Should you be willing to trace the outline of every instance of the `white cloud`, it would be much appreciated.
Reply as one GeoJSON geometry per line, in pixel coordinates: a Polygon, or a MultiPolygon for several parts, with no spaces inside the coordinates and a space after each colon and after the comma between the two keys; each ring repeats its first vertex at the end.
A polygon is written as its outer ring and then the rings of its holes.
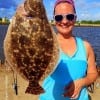
{"type": "Polygon", "coordinates": [[[97,1],[87,2],[87,0],[75,0],[76,10],[78,18],[78,20],[100,20],[100,1],[97,1]]]}
{"type": "Polygon", "coordinates": [[[94,7],[95,7],[100,9],[100,2],[95,2],[95,1],[91,4],[93,8],[94,7]]]}
{"type": "Polygon", "coordinates": [[[79,14],[77,20],[100,20],[100,13],[94,14],[94,15],[90,13],[87,12],[89,11],[79,14]]]}
{"type": "MultiPolygon", "coordinates": [[[[53,17],[53,12],[54,4],[54,0],[49,0],[51,1],[45,2],[45,6],[47,14],[48,19],[50,19],[50,21],[53,17]],[[47,6],[47,4],[48,4],[48,5],[47,6]]],[[[45,1],[46,1],[47,0],[45,0],[45,1]]]]}
{"type": "Polygon", "coordinates": [[[98,13],[94,15],[94,19],[97,20],[99,19],[100,21],[100,13],[98,13]]]}
{"type": "Polygon", "coordinates": [[[12,9],[0,8],[0,17],[5,17],[10,18],[14,15],[15,11],[16,10],[12,9]]]}

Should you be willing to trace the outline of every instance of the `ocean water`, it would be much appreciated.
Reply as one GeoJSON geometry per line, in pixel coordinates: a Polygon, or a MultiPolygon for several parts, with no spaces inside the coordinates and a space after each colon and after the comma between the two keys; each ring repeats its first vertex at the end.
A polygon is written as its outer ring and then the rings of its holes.
{"type": "MultiPolygon", "coordinates": [[[[88,41],[88,43],[89,41],[94,50],[96,56],[96,60],[97,66],[100,66],[100,27],[96,27],[90,26],[92,27],[75,27],[73,31],[73,33],[74,35],[82,38],[83,39],[88,41]]],[[[0,25],[0,60],[4,61],[5,58],[4,57],[3,48],[3,44],[4,38],[6,34],[8,27],[8,25],[0,25]]],[[[53,25],[53,27],[56,32],[56,29],[53,25]]]]}

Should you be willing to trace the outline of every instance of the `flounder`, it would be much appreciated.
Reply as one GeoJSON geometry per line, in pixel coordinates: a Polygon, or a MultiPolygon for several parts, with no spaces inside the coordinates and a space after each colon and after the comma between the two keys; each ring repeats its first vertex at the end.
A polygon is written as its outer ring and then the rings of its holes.
{"type": "Polygon", "coordinates": [[[45,92],[41,85],[40,86],[40,82],[44,80],[44,78],[48,76],[52,71],[54,71],[56,65],[58,61],[59,55],[59,48],[55,33],[52,30],[47,18],[45,8],[42,0],[27,0],[24,2],[24,6],[25,10],[28,14],[28,16],[26,17],[22,16],[22,14],[17,11],[16,12],[8,29],[6,36],[4,40],[4,51],[5,57],[7,61],[14,71],[18,72],[18,73],[28,81],[29,81],[29,84],[25,92],[26,93],[34,94],[37,95],[45,92]]]}

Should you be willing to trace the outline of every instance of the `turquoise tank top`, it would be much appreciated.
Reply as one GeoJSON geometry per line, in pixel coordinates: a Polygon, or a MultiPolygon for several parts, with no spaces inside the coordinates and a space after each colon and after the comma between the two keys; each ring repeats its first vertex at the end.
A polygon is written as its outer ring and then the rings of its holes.
{"type": "MultiPolygon", "coordinates": [[[[41,94],[39,98],[39,100],[71,100],[71,99],[67,97],[63,97],[64,89],[64,87],[68,85],[71,82],[78,79],[82,78],[86,76],[87,67],[87,63],[86,50],[83,43],[82,39],[81,39],[77,37],[76,36],[76,40],[77,48],[74,54],[70,57],[61,50],[60,51],[60,59],[57,67],[53,72],[53,73],[46,78],[43,83],[43,88],[45,89],[45,93],[41,94]]],[[[83,87],[78,98],[75,100],[89,100],[88,97],[88,93],[86,87],[83,87]]]]}

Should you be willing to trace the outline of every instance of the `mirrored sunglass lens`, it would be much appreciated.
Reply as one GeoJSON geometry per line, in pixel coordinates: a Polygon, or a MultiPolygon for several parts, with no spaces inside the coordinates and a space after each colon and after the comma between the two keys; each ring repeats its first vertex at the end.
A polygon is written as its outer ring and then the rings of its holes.
{"type": "Polygon", "coordinates": [[[61,15],[56,15],[55,17],[55,21],[61,21],[63,18],[63,16],[61,15]]]}
{"type": "Polygon", "coordinates": [[[76,15],[70,14],[65,16],[67,17],[66,18],[71,21],[74,20],[75,16],[76,15]]]}

